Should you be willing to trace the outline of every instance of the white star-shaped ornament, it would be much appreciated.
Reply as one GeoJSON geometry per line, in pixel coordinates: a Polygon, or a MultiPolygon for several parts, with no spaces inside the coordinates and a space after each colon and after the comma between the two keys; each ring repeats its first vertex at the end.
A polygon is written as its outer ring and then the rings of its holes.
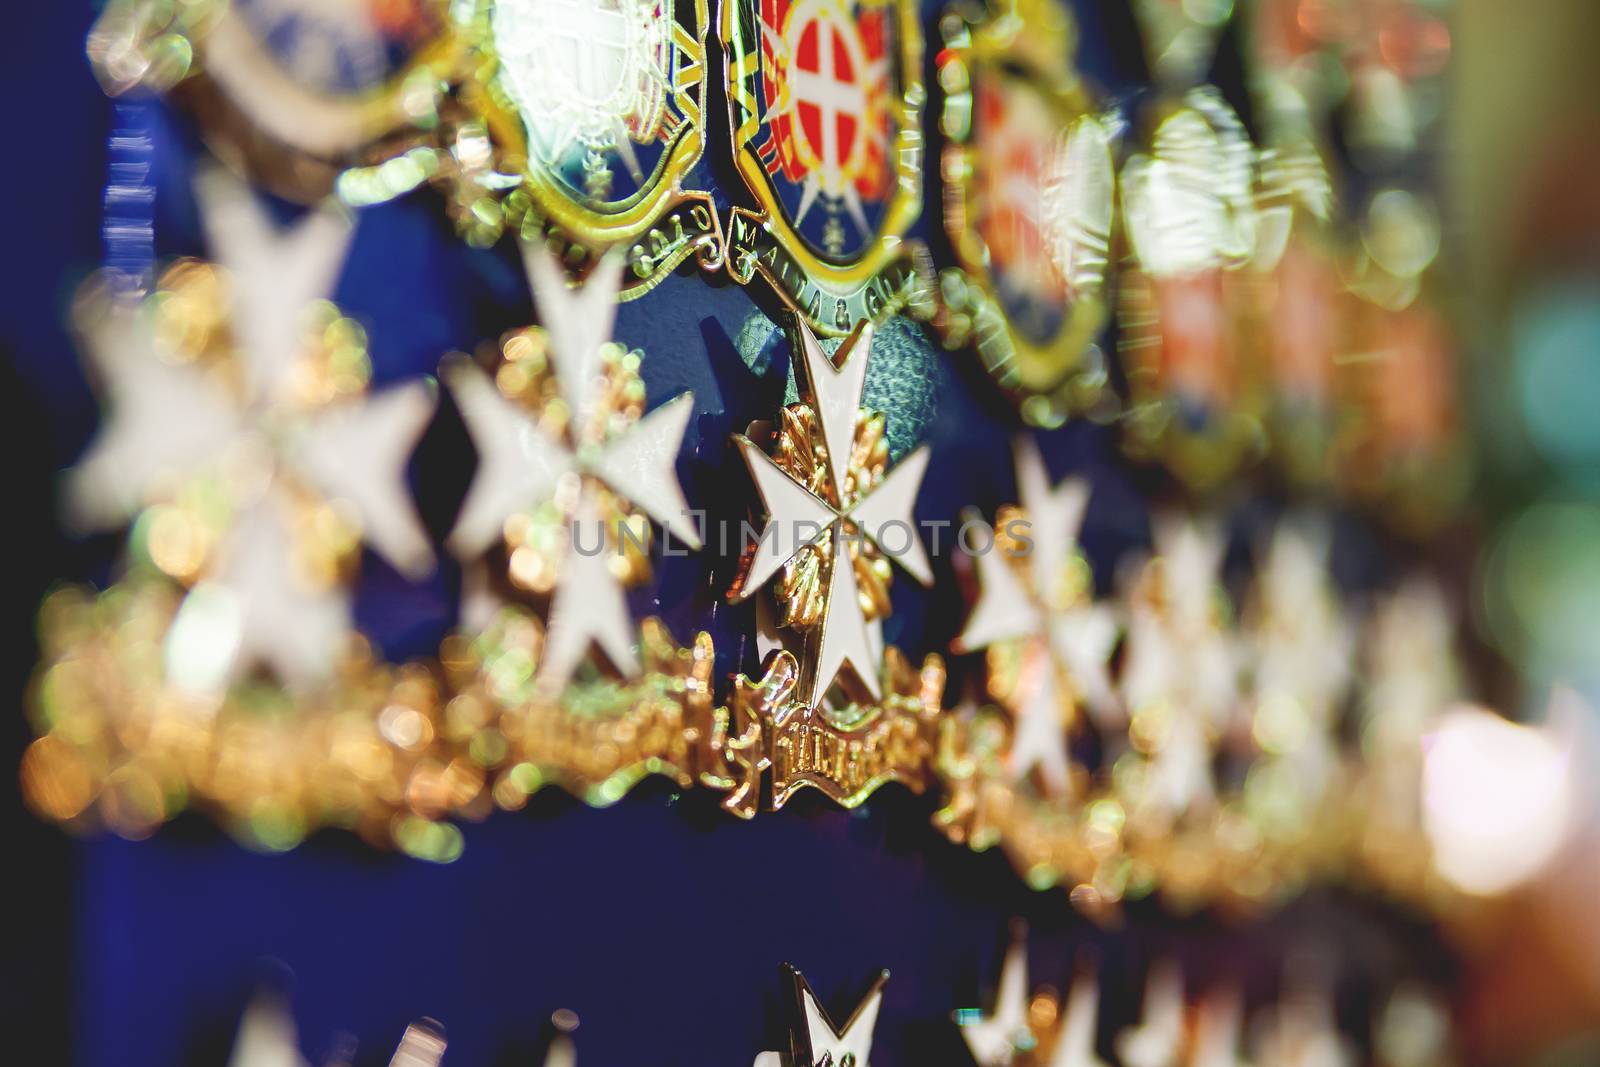
{"type": "Polygon", "coordinates": [[[83,459],[69,474],[65,492],[71,514],[87,528],[107,528],[126,521],[149,504],[171,499],[193,480],[210,472],[225,474],[234,519],[202,584],[207,605],[186,602],[173,632],[187,630],[192,637],[168,643],[167,658],[179,684],[214,692],[257,663],[268,665],[291,687],[310,685],[326,678],[350,624],[350,593],[343,585],[310,583],[293,567],[294,541],[286,488],[293,483],[354,514],[366,543],[398,569],[412,578],[428,573],[434,558],[405,486],[405,465],[435,406],[433,384],[419,381],[307,409],[292,395],[293,373],[303,350],[304,312],[333,292],[353,229],[344,215],[321,207],[281,232],[246,186],[217,168],[196,177],[196,191],[211,248],[231,279],[229,317],[243,371],[237,394],[199,365],[171,362],[156,351],[148,324],[135,308],[115,304],[88,327],[84,339],[89,357],[106,382],[111,413],[83,459]],[[223,628],[194,641],[196,625],[182,626],[183,612],[223,628]]]}
{"type": "Polygon", "coordinates": [[[307,1062],[299,1052],[296,1026],[288,1006],[279,995],[258,992],[248,1003],[240,1021],[228,1062],[228,1067],[307,1067],[307,1062]]]}
{"type": "Polygon", "coordinates": [[[846,664],[875,700],[882,694],[878,668],[881,655],[863,612],[848,544],[858,531],[925,586],[933,583],[930,563],[914,524],[913,509],[930,454],[927,446],[918,447],[866,494],[846,499],[848,468],[873,334],[871,324],[863,321],[830,359],[805,323],[797,318],[791,341],[804,400],[813,408],[820,423],[828,472],[827,495],[819,495],[799,482],[745,435],[734,435],[768,516],[757,545],[731,595],[736,601],[747,598],[808,545],[832,533],[827,597],[802,677],[802,697],[814,707],[828,691],[846,664]]]}
{"type": "Polygon", "coordinates": [[[1004,640],[1031,640],[1041,646],[1044,654],[1033,656],[1007,762],[1007,771],[1015,781],[1037,768],[1050,794],[1065,795],[1070,783],[1070,766],[1063,736],[1062,696],[1057,685],[1058,671],[1072,678],[1087,705],[1102,721],[1111,717],[1116,707],[1107,665],[1118,631],[1111,609],[1091,601],[1060,608],[1051,597],[1075,549],[1089,495],[1088,482],[1074,477],[1052,487],[1042,458],[1032,438],[1022,437],[1015,442],[1019,495],[1028,525],[1030,582],[1024,582],[993,540],[976,558],[980,583],[980,598],[955,646],[958,651],[974,651],[1004,640]]]}
{"type": "Polygon", "coordinates": [[[1256,1056],[1258,1062],[1276,1067],[1351,1067],[1357,1061],[1350,1044],[1339,1032],[1334,1022],[1332,1007],[1326,994],[1303,991],[1292,995],[1279,1004],[1263,1034],[1256,1056]]]}
{"type": "Polygon", "coordinates": [[[1028,1021],[1028,971],[1025,936],[1019,928],[1014,933],[1004,959],[993,1011],[969,1022],[962,1013],[957,1015],[961,1034],[978,1067],[1008,1067],[1020,1053],[1033,1048],[1037,1042],[1028,1021]]]}
{"type": "Polygon", "coordinates": [[[1124,1067],[1177,1067],[1183,1036],[1183,981],[1177,967],[1169,962],[1161,962],[1152,967],[1148,975],[1140,1025],[1117,1035],[1117,1055],[1124,1067]]]}
{"type": "Polygon", "coordinates": [[[1159,702],[1167,703],[1170,720],[1159,748],[1151,762],[1146,798],[1147,810],[1169,816],[1210,801],[1215,792],[1211,764],[1211,736],[1226,731],[1237,706],[1239,662],[1236,646],[1215,620],[1215,598],[1224,547],[1216,526],[1165,517],[1156,523],[1155,538],[1161,565],[1159,607],[1136,598],[1128,619],[1127,658],[1121,678],[1124,704],[1132,710],[1159,702]]]}
{"type": "Polygon", "coordinates": [[[1229,988],[1212,992],[1202,1002],[1196,1019],[1194,1041],[1189,1067],[1250,1067],[1240,1052],[1242,1021],[1242,1005],[1237,990],[1229,988]]]}
{"type": "Polygon", "coordinates": [[[1166,564],[1165,573],[1171,619],[1171,648],[1181,652],[1181,659],[1169,662],[1169,685],[1188,685],[1205,717],[1218,729],[1226,729],[1238,705],[1240,657],[1237,645],[1220,626],[1215,615],[1225,544],[1220,528],[1215,523],[1172,519],[1157,522],[1156,545],[1166,564]]]}
{"type": "Polygon", "coordinates": [[[1275,531],[1256,585],[1258,622],[1250,646],[1254,654],[1253,695],[1257,717],[1278,707],[1292,708],[1306,720],[1289,755],[1300,772],[1306,796],[1317,796],[1329,779],[1338,758],[1333,728],[1352,676],[1353,629],[1341,612],[1327,568],[1328,542],[1325,527],[1304,521],[1284,520],[1275,531]]]}
{"type": "Polygon", "coordinates": [[[1326,528],[1310,521],[1283,521],[1275,531],[1260,576],[1260,593],[1266,615],[1283,623],[1262,640],[1256,667],[1256,687],[1292,692],[1321,710],[1340,702],[1351,675],[1352,629],[1338,611],[1327,566],[1329,548],[1326,528]]]}
{"type": "Polygon", "coordinates": [[[1364,639],[1363,668],[1368,690],[1363,709],[1364,726],[1376,757],[1386,768],[1397,769],[1408,786],[1415,787],[1414,763],[1422,756],[1422,740],[1438,717],[1461,697],[1453,615],[1441,589],[1431,579],[1414,576],[1378,606],[1364,639]]]}
{"type": "Polygon", "coordinates": [[[1097,1055],[1096,1046],[1099,1017],[1098,1013],[1100,994],[1097,978],[1091,972],[1081,971],[1075,979],[1068,996],[1059,1033],[1050,1061],[1050,1067],[1110,1067],[1097,1055]]]}
{"type": "MultiPolygon", "coordinates": [[[[795,998],[795,1012],[800,1028],[791,1031],[791,1050],[789,1067],[868,1067],[873,1033],[881,1005],[883,987],[889,976],[888,970],[880,972],[867,994],[842,1026],[836,1026],[816,998],[802,974],[797,970],[786,965],[795,998]]],[[[774,1050],[756,1056],[753,1067],[782,1067],[785,1059],[774,1050]]]]}
{"type": "Polygon", "coordinates": [[[538,246],[524,245],[524,257],[543,324],[550,338],[550,354],[576,432],[572,441],[557,440],[540,428],[533,414],[500,392],[484,369],[464,357],[448,360],[441,369],[479,455],[479,464],[447,546],[461,559],[473,560],[501,538],[507,518],[552,498],[566,478],[581,478],[566,557],[553,598],[546,643],[535,678],[545,692],[560,693],[592,645],[598,645],[618,670],[630,678],[639,672],[634,626],[620,580],[609,567],[612,549],[600,547],[605,534],[594,493],[596,483],[608,487],[693,548],[701,546],[698,532],[676,477],[675,463],[693,406],[693,395],[686,392],[649,412],[628,428],[601,439],[595,430],[594,403],[601,380],[599,350],[610,338],[624,259],[616,252],[604,257],[584,286],[572,290],[552,257],[538,246]]]}

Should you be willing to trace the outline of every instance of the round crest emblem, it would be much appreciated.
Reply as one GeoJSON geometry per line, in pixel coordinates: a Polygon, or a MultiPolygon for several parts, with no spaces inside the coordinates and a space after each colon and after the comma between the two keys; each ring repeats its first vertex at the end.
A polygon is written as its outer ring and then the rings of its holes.
{"type": "Polygon", "coordinates": [[[682,188],[704,145],[705,37],[709,27],[708,0],[467,0],[449,5],[446,25],[393,88],[394,106],[410,118],[367,153],[379,162],[345,172],[339,191],[355,204],[387,199],[426,179],[446,187],[459,228],[472,243],[490,244],[509,230],[523,241],[552,246],[573,274],[584,277],[607,248],[628,248],[622,299],[637,298],[691,254],[708,270],[722,266],[722,233],[709,191],[682,188]]]}
{"type": "Polygon", "coordinates": [[[878,319],[916,300],[926,289],[917,246],[905,240],[921,208],[921,33],[914,0],[732,0],[723,9],[721,33],[728,60],[729,94],[736,166],[754,206],[736,207],[731,221],[729,270],[743,284],[759,273],[822,335],[845,335],[860,321],[878,319]]]}
{"type": "Polygon", "coordinates": [[[507,199],[509,220],[518,223],[522,238],[565,237],[576,247],[594,249],[629,242],[630,284],[623,296],[638,295],[689,254],[697,254],[706,266],[721,265],[720,235],[709,192],[683,191],[679,184],[703,153],[704,38],[710,21],[705,0],[500,0],[474,25],[484,34],[480,47],[498,59],[498,71],[480,97],[492,140],[502,148],[503,161],[520,165],[524,188],[507,199]]]}
{"type": "Polygon", "coordinates": [[[1147,150],[1132,154],[1121,173],[1121,189],[1125,226],[1132,255],[1119,280],[1120,349],[1130,391],[1129,444],[1134,451],[1159,455],[1182,480],[1198,488],[1212,487],[1260,450],[1258,376],[1241,357],[1245,338],[1259,332],[1252,319],[1250,263],[1261,238],[1255,150],[1238,118],[1214,89],[1202,88],[1187,93],[1156,122],[1147,150]]]}
{"type": "Polygon", "coordinates": [[[523,118],[531,163],[565,172],[571,170],[586,194],[604,199],[611,194],[613,161],[638,185],[645,181],[640,151],[658,145],[665,121],[672,68],[671,23],[656,4],[614,0],[499,0],[492,13],[492,28],[501,63],[501,83],[523,118]]]}
{"type": "Polygon", "coordinates": [[[1114,193],[1110,130],[1097,115],[1065,57],[1072,51],[1070,23],[1065,11],[1033,2],[1028,19],[983,17],[975,23],[953,12],[941,20],[946,46],[939,54],[939,82],[944,91],[941,124],[947,139],[941,162],[945,242],[954,265],[941,272],[939,326],[949,346],[973,345],[992,377],[1021,400],[1023,417],[1037,425],[1055,425],[1072,412],[1092,408],[1106,396],[1105,360],[1096,342],[1106,318],[1105,290],[1114,193]]]}

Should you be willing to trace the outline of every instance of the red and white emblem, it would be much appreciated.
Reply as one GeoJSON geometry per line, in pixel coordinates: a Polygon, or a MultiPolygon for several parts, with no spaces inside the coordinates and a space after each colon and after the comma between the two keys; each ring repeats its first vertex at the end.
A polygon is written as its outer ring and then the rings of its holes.
{"type": "Polygon", "coordinates": [[[870,230],[862,203],[886,196],[891,181],[886,155],[891,134],[887,9],[872,6],[857,13],[847,0],[761,0],[760,15],[763,90],[767,101],[766,119],[771,135],[761,154],[769,174],[803,186],[794,221],[800,222],[820,195],[833,207],[842,205],[863,234],[870,230]]]}
{"type": "Polygon", "coordinates": [[[1058,304],[1066,298],[1066,286],[1053,253],[1045,215],[1047,189],[1059,167],[1055,158],[1059,151],[1053,117],[1036,93],[980,83],[976,96],[980,181],[977,227],[989,251],[997,280],[1006,288],[1027,296],[1058,304]]]}
{"type": "Polygon", "coordinates": [[[1168,389],[1192,403],[1200,403],[1213,410],[1225,410],[1236,394],[1232,353],[1238,290],[1235,276],[1219,268],[1186,274],[1151,279],[1161,332],[1161,366],[1168,389]]]}

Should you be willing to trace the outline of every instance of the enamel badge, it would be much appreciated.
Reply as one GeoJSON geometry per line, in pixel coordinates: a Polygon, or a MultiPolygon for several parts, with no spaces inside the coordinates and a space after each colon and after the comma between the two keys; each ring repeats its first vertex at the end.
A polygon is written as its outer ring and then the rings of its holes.
{"type": "Polygon", "coordinates": [[[1090,408],[1105,394],[1106,367],[1097,339],[1106,320],[1106,272],[1113,211],[1114,182],[1109,125],[1091,112],[1089,99],[1068,61],[1074,37],[1068,14],[1046,0],[1035,0],[1021,17],[983,15],[975,22],[952,11],[940,22],[946,45],[939,54],[939,82],[944,91],[940,124],[946,138],[941,164],[945,238],[955,265],[940,272],[938,325],[949,346],[973,345],[991,376],[1021,401],[1023,417],[1037,425],[1056,425],[1069,413],[1090,408]]]}
{"type": "Polygon", "coordinates": [[[345,173],[339,192],[355,204],[384,200],[427,178],[446,186],[458,227],[471,242],[489,244],[506,231],[556,249],[570,273],[585,277],[608,247],[628,249],[620,299],[636,298],[692,254],[708,270],[721,265],[721,235],[709,191],[685,189],[682,184],[702,155],[704,139],[705,38],[710,18],[705,0],[503,0],[499,3],[455,4],[441,37],[418,57],[401,91],[439,93],[433,108],[394,132],[372,153],[377,163],[345,173]]]}
{"type": "Polygon", "coordinates": [[[1187,485],[1201,490],[1216,486],[1260,452],[1258,383],[1241,354],[1252,331],[1247,268],[1258,245],[1257,154],[1239,118],[1215,89],[1201,88],[1156,107],[1147,144],[1128,158],[1121,173],[1121,202],[1129,252],[1118,283],[1119,347],[1130,395],[1127,446],[1134,455],[1159,458],[1187,485]]]}
{"type": "Polygon", "coordinates": [[[471,244],[490,245],[507,233],[553,247],[570,274],[581,280],[610,247],[628,250],[621,300],[639,296],[691,255],[708,271],[722,266],[721,230],[709,191],[683,188],[703,152],[708,0],[471,0],[445,5],[407,29],[419,41],[401,69],[358,87],[306,77],[276,54],[249,19],[227,2],[175,6],[124,0],[109,7],[91,38],[91,54],[109,91],[185,88],[211,141],[223,144],[253,172],[263,172],[256,155],[277,167],[265,176],[280,194],[311,203],[332,189],[355,207],[391,200],[428,183],[444,191],[457,228],[471,244]],[[170,52],[185,57],[182,63],[159,61],[170,52]],[[267,145],[254,155],[236,146],[267,145]],[[206,103],[224,97],[226,108],[206,103]]]}
{"type": "Polygon", "coordinates": [[[922,38],[915,0],[730,0],[721,11],[721,36],[727,59],[728,93],[735,165],[754,205],[735,208],[730,223],[728,268],[742,285],[760,274],[819,336],[845,336],[862,321],[875,321],[925,299],[927,283],[921,247],[906,240],[922,205],[922,38]]]}

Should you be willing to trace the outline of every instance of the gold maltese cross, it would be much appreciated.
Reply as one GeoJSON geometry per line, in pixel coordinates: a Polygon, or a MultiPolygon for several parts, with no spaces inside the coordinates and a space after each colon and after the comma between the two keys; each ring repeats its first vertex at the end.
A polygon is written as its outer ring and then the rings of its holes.
{"type": "Polygon", "coordinates": [[[778,589],[782,623],[805,634],[800,697],[816,707],[848,663],[861,687],[875,700],[881,696],[880,665],[883,648],[872,624],[890,612],[887,587],[892,559],[926,586],[933,582],[929,561],[913,523],[913,508],[929,458],[928,446],[919,447],[891,471],[882,415],[860,409],[872,337],[871,323],[861,323],[830,359],[808,327],[797,318],[790,334],[802,402],[784,408],[772,455],[745,435],[734,435],[768,516],[759,538],[746,552],[742,572],[729,595],[738,602],[784,570],[778,589]]]}

